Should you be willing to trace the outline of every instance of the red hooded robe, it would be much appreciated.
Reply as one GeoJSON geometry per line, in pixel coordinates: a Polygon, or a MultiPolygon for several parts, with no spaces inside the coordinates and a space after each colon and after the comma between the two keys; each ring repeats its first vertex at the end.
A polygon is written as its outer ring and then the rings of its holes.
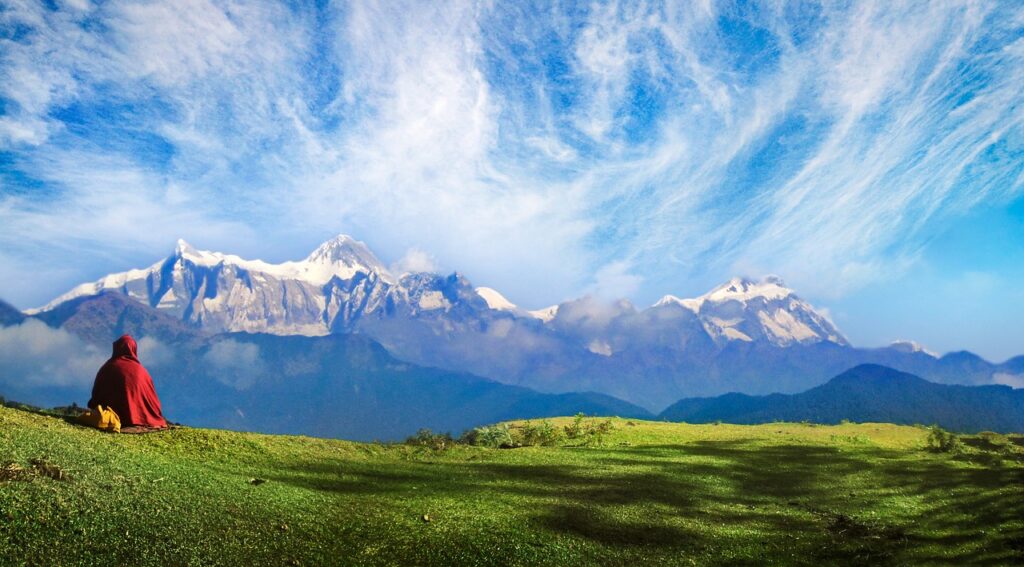
{"type": "Polygon", "coordinates": [[[154,388],[153,380],[138,358],[136,341],[129,335],[125,335],[113,342],[113,355],[101,368],[97,374],[88,407],[95,409],[97,405],[110,406],[118,415],[123,426],[167,427],[162,412],[161,405],[154,388]]]}

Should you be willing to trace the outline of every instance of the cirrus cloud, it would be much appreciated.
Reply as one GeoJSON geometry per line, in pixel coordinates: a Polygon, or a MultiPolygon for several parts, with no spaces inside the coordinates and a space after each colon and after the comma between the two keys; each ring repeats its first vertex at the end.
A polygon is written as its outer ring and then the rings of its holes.
{"type": "Polygon", "coordinates": [[[812,296],[840,295],[911,268],[931,236],[948,221],[982,204],[1005,203],[1022,195],[1024,16],[1016,2],[873,3],[836,4],[603,2],[585,6],[475,2],[353,2],[314,6],[245,1],[119,2],[52,6],[30,1],[8,1],[0,13],[0,291],[19,304],[38,304],[75,283],[113,270],[149,264],[181,236],[202,246],[273,259],[298,258],[331,233],[351,232],[392,262],[412,248],[498,288],[519,304],[546,305],[597,287],[648,299],[741,272],[774,272],[812,296]]]}

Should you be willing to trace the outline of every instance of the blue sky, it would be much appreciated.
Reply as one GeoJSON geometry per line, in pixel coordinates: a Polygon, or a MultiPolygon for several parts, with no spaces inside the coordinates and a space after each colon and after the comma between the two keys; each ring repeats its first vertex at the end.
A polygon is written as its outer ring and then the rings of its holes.
{"type": "Polygon", "coordinates": [[[458,271],[532,309],[587,293],[650,304],[666,293],[693,297],[734,275],[774,274],[831,314],[857,345],[871,346],[910,337],[939,352],[967,348],[999,361],[1024,349],[1024,21],[1020,2],[680,3],[372,2],[304,3],[179,1],[162,3],[4,0],[0,4],[0,296],[23,308],[40,305],[80,281],[156,261],[182,236],[199,247],[276,261],[303,257],[320,242],[340,232],[365,240],[386,262],[458,271]]]}

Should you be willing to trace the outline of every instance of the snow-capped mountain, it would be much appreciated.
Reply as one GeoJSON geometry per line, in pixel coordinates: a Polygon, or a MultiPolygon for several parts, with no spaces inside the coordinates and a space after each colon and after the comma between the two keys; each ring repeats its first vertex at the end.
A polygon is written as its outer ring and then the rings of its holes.
{"type": "MultiPolygon", "coordinates": [[[[97,281],[79,286],[29,314],[43,313],[73,299],[108,292],[120,293],[211,332],[262,332],[274,334],[321,335],[355,330],[366,317],[448,321],[434,330],[450,334],[453,324],[475,321],[480,329],[493,319],[527,319],[569,336],[587,337],[578,347],[593,351],[592,345],[621,343],[628,338],[604,336],[589,313],[594,305],[576,300],[534,311],[521,309],[491,287],[473,287],[458,273],[447,277],[429,273],[410,273],[395,277],[365,244],[344,234],[320,245],[304,259],[276,264],[215,252],[199,250],[180,239],[171,256],[147,268],[109,275],[97,281]]],[[[778,347],[821,342],[849,345],[845,338],[829,320],[773,276],[759,281],[736,278],[695,299],[682,299],[668,294],[651,308],[655,312],[673,304],[695,313],[704,331],[719,346],[734,341],[766,343],[778,347]]],[[[610,347],[598,349],[606,356],[616,350],[610,347]]],[[[687,334],[695,332],[687,323],[687,334]]]]}
{"type": "Polygon", "coordinates": [[[234,255],[198,250],[180,239],[173,253],[167,258],[147,268],[109,275],[95,282],[80,285],[46,305],[28,313],[45,312],[75,298],[109,292],[117,292],[214,332],[227,331],[265,332],[279,334],[323,335],[329,332],[336,319],[346,320],[350,315],[350,304],[372,305],[376,284],[392,282],[392,278],[383,265],[363,243],[343,235],[322,244],[304,260],[274,264],[258,260],[247,260],[234,255]]]}
{"type": "Polygon", "coordinates": [[[460,311],[516,311],[516,307],[490,288],[473,289],[458,273],[448,278],[435,274],[413,273],[394,277],[365,244],[344,234],[321,245],[305,259],[276,264],[215,252],[198,250],[181,239],[169,257],[149,267],[109,275],[95,282],[80,285],[46,305],[28,312],[34,314],[46,312],[74,299],[109,292],[119,293],[212,332],[262,332],[271,334],[312,336],[353,330],[360,319],[370,316],[385,317],[437,317],[439,312],[453,316],[460,311]]]}
{"type": "Polygon", "coordinates": [[[695,299],[682,299],[668,294],[656,303],[655,307],[676,304],[692,311],[699,317],[707,333],[719,344],[731,341],[763,341],[782,347],[798,344],[808,344],[826,341],[846,346],[849,342],[828,318],[799,297],[777,277],[769,276],[760,281],[734,277],[728,282],[695,299]]]}

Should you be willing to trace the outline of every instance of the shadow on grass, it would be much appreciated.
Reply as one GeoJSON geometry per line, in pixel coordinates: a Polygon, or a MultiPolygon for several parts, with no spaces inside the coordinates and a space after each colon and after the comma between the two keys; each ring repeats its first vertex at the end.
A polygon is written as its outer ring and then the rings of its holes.
{"type": "Polygon", "coordinates": [[[1011,563],[1023,561],[1024,486],[1021,468],[959,462],[948,457],[868,447],[847,450],[821,445],[759,445],[743,440],[585,450],[581,464],[449,461],[442,456],[434,463],[353,461],[298,463],[272,480],[304,488],[354,495],[399,496],[412,493],[429,498],[514,500],[534,528],[615,548],[639,546],[671,552],[710,553],[721,545],[763,550],[765,560],[814,563],[823,561],[878,564],[914,562],[1011,563]],[[873,517],[862,506],[889,510],[886,499],[913,498],[916,508],[895,511],[891,517],[873,517]]]}

